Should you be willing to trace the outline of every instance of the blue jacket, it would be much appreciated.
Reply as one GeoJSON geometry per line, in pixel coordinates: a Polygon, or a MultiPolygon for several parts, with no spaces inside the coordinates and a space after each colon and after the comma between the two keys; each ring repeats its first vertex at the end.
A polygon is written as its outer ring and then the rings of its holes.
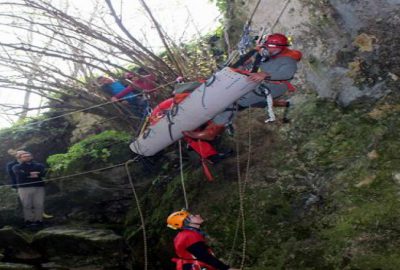
{"type": "Polygon", "coordinates": [[[35,162],[31,161],[33,162],[17,164],[12,167],[12,171],[13,171],[16,177],[16,181],[17,185],[18,188],[31,187],[40,187],[44,186],[44,182],[42,178],[45,174],[45,166],[40,163],[35,162]],[[30,172],[36,172],[40,172],[38,176],[40,176],[37,178],[31,178],[30,176],[30,172]]]}
{"type": "MultiPolygon", "coordinates": [[[[112,83],[103,85],[102,88],[105,92],[106,91],[109,95],[114,96],[121,92],[126,88],[121,82],[117,81],[112,83]]],[[[133,93],[129,93],[123,98],[126,99],[133,99],[134,95],[133,93]]]]}

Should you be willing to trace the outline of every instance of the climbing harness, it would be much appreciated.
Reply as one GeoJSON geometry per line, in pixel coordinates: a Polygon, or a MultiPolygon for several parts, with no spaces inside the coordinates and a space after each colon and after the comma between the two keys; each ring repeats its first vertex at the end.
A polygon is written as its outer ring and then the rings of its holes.
{"type": "Polygon", "coordinates": [[[266,109],[265,109],[268,116],[268,117],[265,121],[265,123],[274,122],[276,119],[276,117],[273,110],[273,100],[272,95],[269,91],[266,95],[266,99],[267,105],[266,109]]]}
{"type": "Polygon", "coordinates": [[[267,105],[265,108],[265,111],[267,115],[267,120],[266,118],[265,123],[274,122],[276,119],[275,112],[274,114],[273,107],[273,98],[271,92],[265,84],[261,83],[258,87],[254,92],[257,96],[258,95],[257,90],[258,90],[263,93],[263,96],[265,96],[265,100],[267,105]]]}

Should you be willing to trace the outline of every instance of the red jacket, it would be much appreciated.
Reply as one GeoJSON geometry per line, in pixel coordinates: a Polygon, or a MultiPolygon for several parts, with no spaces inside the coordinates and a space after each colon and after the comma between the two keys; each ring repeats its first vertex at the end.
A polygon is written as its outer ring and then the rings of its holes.
{"type": "Polygon", "coordinates": [[[148,93],[152,92],[153,89],[157,87],[155,81],[156,79],[154,75],[151,74],[149,75],[144,76],[144,78],[140,78],[132,81],[133,85],[131,85],[127,86],[124,90],[113,96],[119,99],[123,97],[132,92],[136,91],[136,88],[143,90],[143,92],[148,93]]]}
{"type": "MultiPolygon", "coordinates": [[[[205,267],[208,270],[217,270],[217,269],[198,260],[187,250],[187,248],[198,242],[206,242],[204,235],[197,231],[188,229],[184,229],[178,233],[174,240],[174,244],[176,255],[179,257],[172,260],[177,264],[177,270],[182,270],[184,264],[192,264],[193,270],[200,270],[205,267]]],[[[208,253],[213,254],[210,248],[208,253]]]]}

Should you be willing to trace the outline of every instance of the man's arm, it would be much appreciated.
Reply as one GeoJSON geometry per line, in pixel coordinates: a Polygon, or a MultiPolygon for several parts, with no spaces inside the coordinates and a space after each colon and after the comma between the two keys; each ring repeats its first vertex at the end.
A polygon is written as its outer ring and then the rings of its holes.
{"type": "Polygon", "coordinates": [[[46,173],[45,166],[43,164],[39,163],[37,163],[37,171],[41,172],[39,173],[39,177],[44,177],[46,173]]]}
{"type": "Polygon", "coordinates": [[[112,97],[112,98],[116,100],[119,99],[123,98],[124,97],[128,94],[134,91],[134,88],[130,85],[128,86],[123,90],[117,94],[112,97]]]}
{"type": "Polygon", "coordinates": [[[273,80],[271,81],[278,80],[288,80],[292,79],[295,74],[297,70],[297,64],[295,60],[287,57],[283,57],[281,58],[275,59],[261,64],[261,68],[262,72],[265,72],[269,74],[268,80],[273,80]]]}
{"type": "Polygon", "coordinates": [[[13,171],[16,177],[17,181],[17,183],[20,182],[24,182],[30,174],[31,173],[26,173],[25,171],[21,169],[21,164],[17,164],[12,167],[12,171],[13,171]]]}
{"type": "Polygon", "coordinates": [[[196,242],[187,248],[188,251],[195,256],[198,260],[203,262],[209,265],[214,267],[219,270],[226,270],[230,269],[230,267],[222,262],[214,256],[213,255],[209,253],[208,248],[204,242],[196,242]]]}
{"type": "Polygon", "coordinates": [[[14,188],[16,188],[17,180],[16,182],[16,177],[12,169],[17,163],[11,162],[9,163],[8,163],[6,168],[7,172],[7,173],[9,176],[11,180],[12,186],[14,188]]]}

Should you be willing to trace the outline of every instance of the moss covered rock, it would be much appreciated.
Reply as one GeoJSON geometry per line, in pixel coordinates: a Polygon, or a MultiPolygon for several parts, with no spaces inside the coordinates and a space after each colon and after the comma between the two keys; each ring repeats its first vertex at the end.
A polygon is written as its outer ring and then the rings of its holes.
{"type": "Polygon", "coordinates": [[[25,264],[9,263],[0,262],[0,270],[33,270],[36,268],[33,266],[25,264]]]}

